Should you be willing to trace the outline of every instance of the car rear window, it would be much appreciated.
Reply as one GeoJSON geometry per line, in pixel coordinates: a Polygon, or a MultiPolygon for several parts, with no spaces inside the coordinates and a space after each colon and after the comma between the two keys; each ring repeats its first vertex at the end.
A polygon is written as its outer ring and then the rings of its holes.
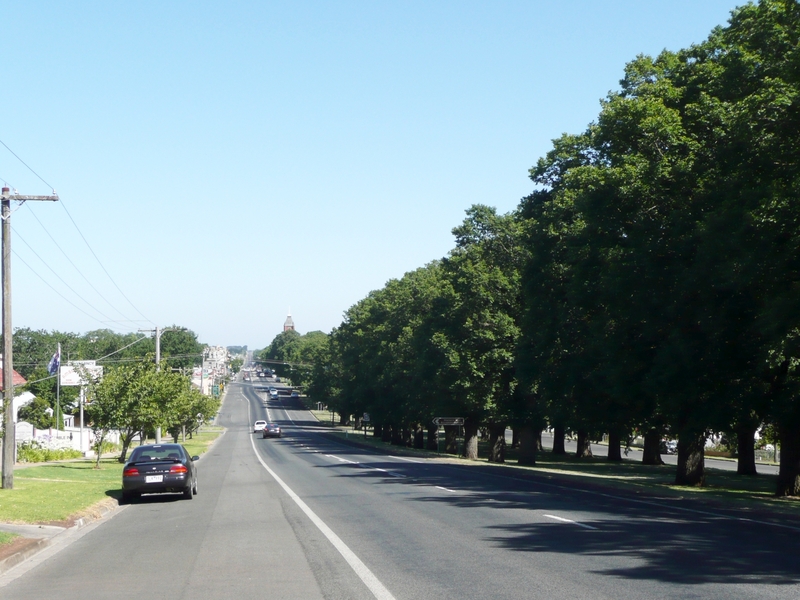
{"type": "Polygon", "coordinates": [[[131,455],[130,461],[164,460],[175,459],[181,460],[183,458],[180,446],[170,445],[172,446],[162,446],[140,447],[135,448],[131,455]]]}

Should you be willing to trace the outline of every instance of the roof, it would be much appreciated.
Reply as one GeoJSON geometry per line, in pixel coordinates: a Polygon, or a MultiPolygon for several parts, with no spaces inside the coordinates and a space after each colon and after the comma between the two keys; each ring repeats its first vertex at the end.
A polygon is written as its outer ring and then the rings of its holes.
{"type": "MultiPolygon", "coordinates": [[[[27,380],[22,376],[15,370],[13,372],[13,385],[18,386],[27,383],[27,380]]],[[[0,391],[4,390],[3,385],[3,369],[0,365],[0,391]]]]}

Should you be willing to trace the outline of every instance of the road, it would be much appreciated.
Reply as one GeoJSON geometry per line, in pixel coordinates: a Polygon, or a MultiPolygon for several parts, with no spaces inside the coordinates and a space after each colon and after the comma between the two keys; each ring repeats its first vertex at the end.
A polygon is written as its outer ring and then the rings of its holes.
{"type": "Polygon", "coordinates": [[[0,598],[38,598],[55,594],[64,599],[169,597],[174,598],[230,598],[250,596],[305,599],[538,598],[600,599],[681,598],[797,598],[800,594],[800,520],[713,508],[688,500],[649,498],[540,475],[522,477],[505,468],[440,459],[418,459],[378,453],[339,444],[285,396],[264,404],[264,394],[247,385],[231,385],[219,419],[229,430],[199,462],[200,492],[192,502],[165,496],[144,497],[49,556],[42,556],[0,578],[0,598]],[[283,424],[285,437],[265,440],[251,434],[252,421],[265,417],[283,424]]]}

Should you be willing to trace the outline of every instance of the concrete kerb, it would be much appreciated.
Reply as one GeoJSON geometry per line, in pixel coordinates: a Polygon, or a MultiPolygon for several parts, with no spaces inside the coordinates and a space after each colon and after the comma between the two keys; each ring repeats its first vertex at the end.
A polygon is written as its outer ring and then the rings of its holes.
{"type": "MultiPolygon", "coordinates": [[[[48,536],[36,539],[35,536],[26,536],[24,531],[26,527],[12,524],[0,524],[0,530],[18,533],[24,537],[37,540],[36,542],[23,548],[0,561],[0,576],[24,561],[45,549],[67,533],[81,529],[89,524],[102,519],[121,509],[117,502],[111,502],[105,500],[90,508],[88,514],[75,520],[70,527],[57,528],[61,530],[48,536]]],[[[35,525],[29,527],[39,527],[35,525]]]]}

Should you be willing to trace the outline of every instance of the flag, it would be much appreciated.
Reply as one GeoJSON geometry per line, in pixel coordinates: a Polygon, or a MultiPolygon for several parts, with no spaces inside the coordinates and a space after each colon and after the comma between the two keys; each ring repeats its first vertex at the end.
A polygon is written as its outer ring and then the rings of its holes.
{"type": "Polygon", "coordinates": [[[56,351],[48,364],[47,370],[50,375],[54,375],[58,371],[60,363],[60,351],[56,351]]]}

